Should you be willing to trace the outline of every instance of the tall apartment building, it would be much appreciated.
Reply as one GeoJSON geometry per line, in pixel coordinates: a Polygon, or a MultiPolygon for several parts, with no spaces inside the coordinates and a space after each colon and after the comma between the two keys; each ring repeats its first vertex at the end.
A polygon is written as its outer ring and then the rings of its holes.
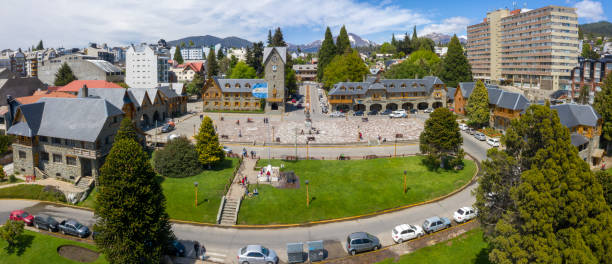
{"type": "Polygon", "coordinates": [[[170,58],[167,52],[144,44],[136,46],[130,46],[126,52],[126,71],[125,82],[131,87],[153,87],[160,83],[167,83],[169,75],[168,73],[169,69],[168,61],[170,58]]]}
{"type": "Polygon", "coordinates": [[[510,83],[516,86],[528,88],[536,88],[548,90],[571,89],[570,72],[575,65],[579,54],[578,27],[578,22],[575,8],[556,6],[547,6],[534,10],[519,9],[511,11],[507,9],[501,9],[487,13],[487,17],[480,23],[468,26],[467,30],[468,34],[467,55],[471,65],[474,79],[496,84],[503,83],[510,83]]]}

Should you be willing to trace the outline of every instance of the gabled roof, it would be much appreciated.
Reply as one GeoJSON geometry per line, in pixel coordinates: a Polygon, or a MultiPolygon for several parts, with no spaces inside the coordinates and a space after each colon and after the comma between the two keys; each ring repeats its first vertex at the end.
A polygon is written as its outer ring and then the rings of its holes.
{"type": "Polygon", "coordinates": [[[589,142],[589,141],[587,138],[580,134],[576,133],[572,133],[571,136],[571,144],[577,147],[585,144],[589,142]]]}
{"type": "MultiPolygon", "coordinates": [[[[154,104],[155,102],[155,100],[158,96],[159,93],[160,98],[162,93],[159,88],[155,87],[157,88],[129,88],[130,91],[134,91],[141,90],[146,91],[146,93],[151,103],[154,104]]],[[[161,98],[160,99],[161,101],[161,98]]]]}
{"type": "MultiPolygon", "coordinates": [[[[125,88],[88,88],[88,93],[90,97],[97,97],[106,100],[119,109],[122,109],[124,105],[132,102],[125,88]]],[[[82,95],[82,89],[79,93],[79,97],[83,96],[82,95]]]]}
{"type": "Polygon", "coordinates": [[[456,91],[456,88],[450,87],[448,87],[447,90],[447,99],[452,100],[454,100],[454,95],[456,91]]]}
{"type": "Polygon", "coordinates": [[[98,138],[108,118],[114,116],[122,115],[123,112],[105,100],[94,98],[41,98],[38,103],[23,105],[19,106],[19,110],[24,116],[27,122],[17,122],[8,130],[8,134],[29,136],[30,137],[38,135],[76,140],[90,142],[95,142],[98,138]]]}
{"type": "Polygon", "coordinates": [[[266,62],[268,57],[271,55],[273,50],[276,50],[279,54],[283,63],[286,63],[286,58],[287,48],[285,47],[265,47],[264,50],[263,58],[263,62],[261,63],[265,63],[266,62]]]}
{"type": "Polygon", "coordinates": [[[76,96],[72,94],[64,92],[51,92],[47,93],[47,91],[37,91],[31,96],[27,96],[15,98],[20,104],[30,104],[35,103],[41,99],[42,98],[53,98],[51,97],[60,98],[76,98],[76,96]]]}
{"type": "Polygon", "coordinates": [[[514,110],[524,110],[528,108],[530,104],[528,100],[527,100],[525,96],[519,93],[510,92],[499,89],[489,89],[492,95],[489,99],[490,103],[491,103],[501,108],[509,109],[514,110]]]}
{"type": "Polygon", "coordinates": [[[56,91],[69,92],[78,93],[81,88],[85,85],[89,88],[122,88],[122,87],[114,83],[105,81],[103,80],[75,80],[66,85],[61,88],[60,88],[56,91]]]}
{"type": "Polygon", "coordinates": [[[570,128],[580,125],[592,127],[596,127],[599,119],[601,118],[596,112],[591,105],[569,104],[560,104],[551,106],[551,109],[557,110],[557,113],[562,124],[567,127],[570,128]]]}
{"type": "Polygon", "coordinates": [[[253,86],[257,83],[268,83],[263,79],[220,79],[216,77],[213,77],[214,82],[218,85],[222,92],[252,92],[253,86]]]}
{"type": "Polygon", "coordinates": [[[329,93],[331,95],[348,95],[365,94],[368,90],[379,89],[385,90],[388,92],[424,92],[431,93],[433,90],[435,85],[444,83],[440,79],[434,76],[428,76],[421,79],[380,79],[382,80],[370,79],[365,82],[340,82],[335,84],[333,88],[329,93]]]}
{"type": "Polygon", "coordinates": [[[187,62],[189,63],[180,64],[175,67],[180,68],[184,68],[182,69],[186,70],[189,68],[190,68],[197,72],[203,72],[204,70],[204,63],[202,62],[187,62]]]}
{"type": "Polygon", "coordinates": [[[127,91],[132,101],[135,105],[135,106],[140,107],[144,104],[145,100],[147,100],[151,101],[148,96],[147,94],[147,90],[142,88],[131,88],[127,90],[127,91]]]}

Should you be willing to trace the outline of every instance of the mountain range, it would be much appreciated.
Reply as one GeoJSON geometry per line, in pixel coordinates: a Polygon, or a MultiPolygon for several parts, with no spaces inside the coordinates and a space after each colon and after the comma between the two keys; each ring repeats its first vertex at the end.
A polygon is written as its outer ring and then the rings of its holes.
{"type": "MultiPolygon", "coordinates": [[[[444,45],[450,42],[452,36],[444,34],[438,33],[430,33],[423,36],[421,37],[429,38],[433,40],[436,44],[440,43],[444,45]]],[[[458,36],[460,42],[463,44],[467,43],[467,38],[464,36],[458,36]]]]}
{"type": "Polygon", "coordinates": [[[588,34],[592,34],[595,36],[602,36],[600,35],[608,36],[612,36],[612,23],[611,23],[607,21],[602,21],[594,23],[584,24],[579,25],[579,27],[585,36],[585,38],[588,34]]]}
{"type": "Polygon", "coordinates": [[[213,46],[217,44],[221,44],[221,46],[234,48],[247,47],[252,46],[252,42],[248,41],[248,40],[236,37],[231,37],[221,38],[209,35],[203,36],[192,36],[183,38],[176,40],[169,41],[166,43],[170,46],[174,46],[179,45],[183,42],[188,46],[190,39],[196,47],[202,46],[206,47],[213,46]]]}

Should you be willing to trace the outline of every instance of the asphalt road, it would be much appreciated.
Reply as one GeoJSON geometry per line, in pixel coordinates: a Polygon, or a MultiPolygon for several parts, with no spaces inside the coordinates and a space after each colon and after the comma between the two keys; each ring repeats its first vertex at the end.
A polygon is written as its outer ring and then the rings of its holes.
{"type": "MultiPolygon", "coordinates": [[[[365,231],[379,237],[383,245],[389,245],[393,243],[390,233],[392,228],[397,225],[405,223],[419,225],[428,217],[437,215],[451,218],[454,211],[463,206],[470,206],[475,202],[475,198],[470,194],[477,184],[474,184],[460,192],[439,202],[418,206],[403,210],[370,218],[305,227],[276,229],[242,229],[198,226],[186,224],[173,224],[173,229],[178,238],[182,240],[197,241],[206,248],[206,254],[211,260],[219,262],[232,263],[236,261],[235,254],[240,247],[249,244],[261,244],[275,250],[282,261],[286,261],[286,244],[293,242],[303,242],[317,240],[324,240],[329,251],[329,257],[333,258],[343,256],[347,254],[344,249],[347,234],[358,231],[365,231]]],[[[11,210],[23,209],[33,214],[45,213],[60,219],[73,218],[88,226],[92,226],[94,222],[93,213],[89,211],[22,200],[0,200],[0,222],[6,221],[11,210]]],[[[330,148],[310,148],[316,153],[334,156],[340,153],[353,153],[357,154],[372,153],[383,155],[392,155],[395,147],[391,146],[330,148]]],[[[464,134],[464,149],[478,160],[485,159],[488,147],[486,143],[475,139],[471,136],[464,134]]],[[[418,151],[418,146],[414,145],[398,146],[398,153],[410,154],[418,151]]],[[[272,148],[274,153],[293,152],[293,148],[272,148]]],[[[239,149],[243,146],[232,146],[239,149]]]]}

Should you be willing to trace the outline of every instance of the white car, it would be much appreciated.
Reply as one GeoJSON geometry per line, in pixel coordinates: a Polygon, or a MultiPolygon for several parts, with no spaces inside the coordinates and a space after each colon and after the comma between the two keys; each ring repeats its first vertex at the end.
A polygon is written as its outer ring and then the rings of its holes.
{"type": "Polygon", "coordinates": [[[424,235],[425,235],[425,233],[421,227],[417,225],[417,226],[405,224],[403,224],[395,227],[392,231],[392,236],[393,240],[397,243],[401,243],[405,241],[420,237],[424,235]]]}
{"type": "Polygon", "coordinates": [[[401,109],[403,110],[398,110],[394,111],[389,115],[391,119],[392,118],[403,118],[407,117],[407,115],[406,110],[401,109]]]}
{"type": "Polygon", "coordinates": [[[435,109],[429,108],[428,108],[424,110],[424,113],[432,113],[434,110],[435,109]]]}
{"type": "Polygon", "coordinates": [[[468,221],[475,218],[477,214],[477,210],[471,207],[462,207],[455,212],[453,217],[455,221],[455,222],[460,223],[468,221]]]}
{"type": "Polygon", "coordinates": [[[345,116],[342,112],[336,111],[332,113],[331,112],[330,117],[334,118],[332,117],[345,117],[345,116]]]}
{"type": "Polygon", "coordinates": [[[459,126],[460,130],[464,131],[468,129],[468,126],[464,123],[463,123],[459,124],[459,126]]]}
{"type": "Polygon", "coordinates": [[[488,138],[487,141],[488,144],[493,147],[498,147],[500,146],[500,142],[499,138],[488,138]]]}
{"type": "Polygon", "coordinates": [[[232,152],[232,151],[229,147],[225,146],[222,147],[222,148],[225,153],[227,154],[231,154],[232,152]]]}

